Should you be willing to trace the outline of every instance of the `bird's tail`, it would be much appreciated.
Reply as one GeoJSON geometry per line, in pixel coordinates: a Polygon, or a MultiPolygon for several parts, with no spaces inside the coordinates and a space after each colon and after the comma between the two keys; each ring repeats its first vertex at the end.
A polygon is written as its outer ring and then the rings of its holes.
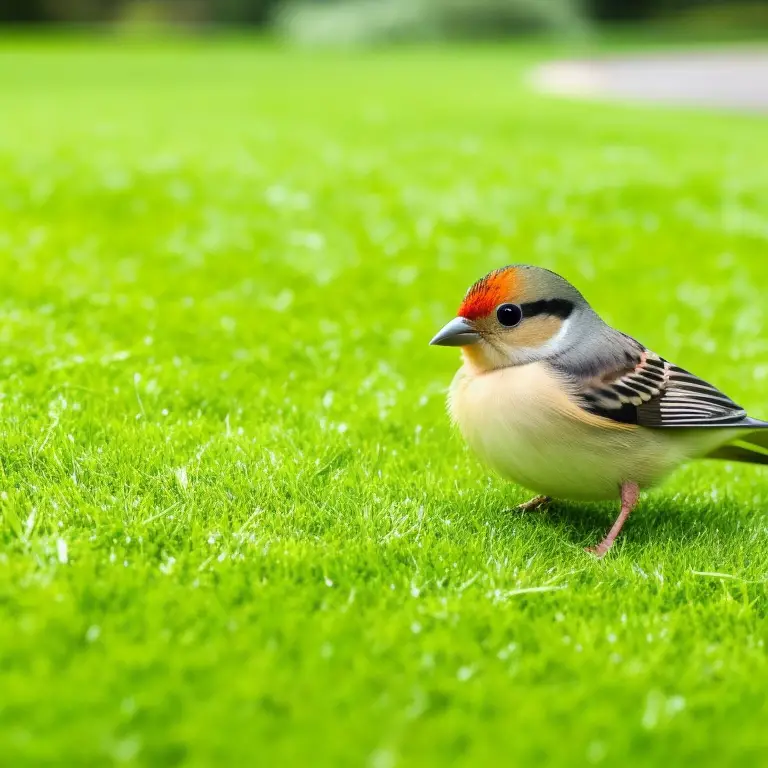
{"type": "Polygon", "coordinates": [[[707,458],[720,459],[731,461],[757,464],[768,465],[768,428],[762,428],[752,432],[748,432],[745,436],[717,449],[708,455],[707,458]]]}

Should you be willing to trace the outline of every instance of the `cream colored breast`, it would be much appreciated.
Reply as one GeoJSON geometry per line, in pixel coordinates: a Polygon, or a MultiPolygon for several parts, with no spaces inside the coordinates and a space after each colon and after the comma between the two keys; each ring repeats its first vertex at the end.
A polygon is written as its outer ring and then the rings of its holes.
{"type": "Polygon", "coordinates": [[[463,367],[454,378],[449,397],[449,409],[462,434],[472,449],[500,474],[532,490],[555,497],[588,500],[617,498],[621,482],[636,481],[643,487],[653,485],[685,460],[698,453],[692,439],[670,435],[668,430],[649,430],[633,425],[622,424],[584,412],[569,395],[568,386],[543,362],[475,374],[471,368],[463,367]]]}

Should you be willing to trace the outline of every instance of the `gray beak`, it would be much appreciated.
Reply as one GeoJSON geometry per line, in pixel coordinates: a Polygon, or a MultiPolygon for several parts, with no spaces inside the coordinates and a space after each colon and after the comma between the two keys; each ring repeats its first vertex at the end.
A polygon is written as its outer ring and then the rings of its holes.
{"type": "Polygon", "coordinates": [[[444,326],[434,337],[430,342],[430,345],[451,346],[467,346],[478,342],[481,337],[472,324],[468,320],[463,317],[456,317],[444,326]]]}

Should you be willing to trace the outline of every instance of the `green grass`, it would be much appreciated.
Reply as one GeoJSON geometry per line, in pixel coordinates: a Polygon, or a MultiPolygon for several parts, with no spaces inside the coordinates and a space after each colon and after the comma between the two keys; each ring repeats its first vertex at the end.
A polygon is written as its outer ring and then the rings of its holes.
{"type": "Polygon", "coordinates": [[[490,269],[516,260],[547,266],[574,280],[606,319],[720,386],[758,416],[768,417],[768,218],[766,122],[760,118],[558,101],[529,93],[523,73],[546,49],[487,48],[312,55],[285,52],[248,41],[150,43],[5,41],[0,56],[0,436],[0,754],[7,765],[309,765],[360,766],[531,765],[759,765],[767,760],[768,473],[708,462],[685,468],[645,499],[609,558],[598,563],[581,551],[611,525],[616,506],[563,503],[540,515],[509,511],[527,492],[492,477],[465,449],[447,423],[443,396],[459,361],[455,350],[428,348],[427,340],[454,312],[467,285],[490,269]]]}

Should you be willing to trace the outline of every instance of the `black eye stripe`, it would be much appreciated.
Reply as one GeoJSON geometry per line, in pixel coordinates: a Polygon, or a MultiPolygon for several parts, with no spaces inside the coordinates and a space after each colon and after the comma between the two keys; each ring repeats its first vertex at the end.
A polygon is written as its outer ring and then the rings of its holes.
{"type": "Polygon", "coordinates": [[[521,304],[521,307],[524,319],[540,315],[550,315],[565,319],[569,317],[574,308],[573,303],[567,300],[561,299],[550,299],[521,304]]]}

